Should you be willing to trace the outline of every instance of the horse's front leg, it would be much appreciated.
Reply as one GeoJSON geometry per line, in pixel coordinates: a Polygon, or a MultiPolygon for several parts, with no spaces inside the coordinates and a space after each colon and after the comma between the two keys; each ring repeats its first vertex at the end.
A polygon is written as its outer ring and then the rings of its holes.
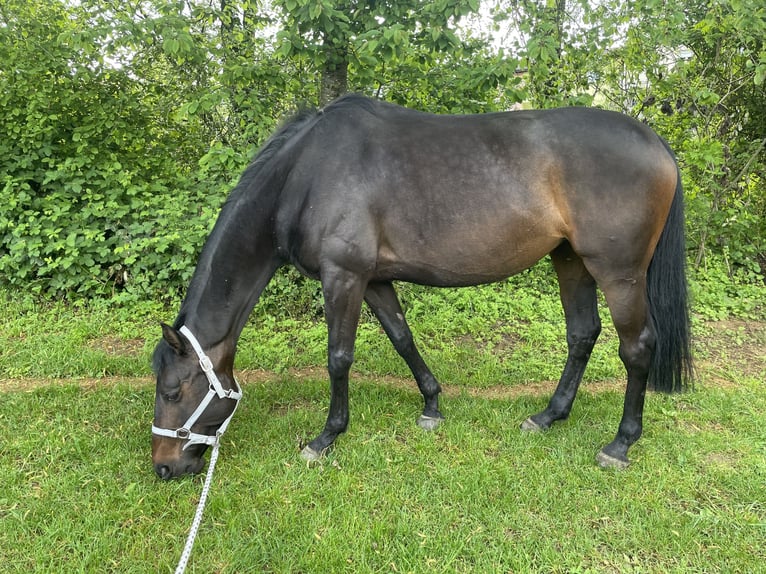
{"type": "Polygon", "coordinates": [[[339,434],[346,430],[349,420],[348,386],[349,380],[349,371],[354,359],[354,345],[366,283],[358,275],[333,266],[329,269],[323,270],[321,279],[325,303],[325,312],[328,329],[328,370],[331,386],[330,406],[324,430],[302,450],[302,456],[307,460],[317,460],[333,443],[339,434]]]}

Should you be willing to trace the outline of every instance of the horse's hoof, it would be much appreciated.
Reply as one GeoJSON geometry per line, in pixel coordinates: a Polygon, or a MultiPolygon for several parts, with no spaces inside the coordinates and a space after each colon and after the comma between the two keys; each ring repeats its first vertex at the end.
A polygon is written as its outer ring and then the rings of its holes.
{"type": "Polygon", "coordinates": [[[319,461],[322,457],[322,453],[316,451],[309,446],[305,446],[301,452],[301,457],[305,460],[310,463],[319,461]]]}
{"type": "Polygon", "coordinates": [[[422,429],[428,431],[433,431],[437,429],[440,425],[443,419],[438,417],[433,417],[425,415],[421,415],[417,421],[417,425],[422,429]]]}
{"type": "Polygon", "coordinates": [[[530,417],[525,420],[520,426],[521,431],[534,432],[540,432],[546,429],[538,424],[530,417]]]}
{"type": "Polygon", "coordinates": [[[618,470],[624,470],[630,465],[630,460],[617,458],[607,454],[601,450],[596,456],[596,461],[601,468],[607,469],[612,468],[618,470]]]}

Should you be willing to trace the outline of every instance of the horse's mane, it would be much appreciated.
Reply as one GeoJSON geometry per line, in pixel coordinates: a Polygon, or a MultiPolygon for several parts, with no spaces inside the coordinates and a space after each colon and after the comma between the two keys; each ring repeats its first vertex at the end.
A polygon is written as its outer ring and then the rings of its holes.
{"type": "Polygon", "coordinates": [[[344,110],[352,108],[362,109],[377,116],[381,105],[386,105],[384,101],[369,98],[360,94],[350,93],[340,97],[329,104],[319,112],[322,113],[329,113],[338,110],[344,110]]]}
{"type": "Polygon", "coordinates": [[[289,141],[318,115],[317,111],[312,109],[305,109],[300,111],[281,126],[263,145],[260,150],[242,174],[236,186],[230,193],[225,203],[224,207],[244,193],[261,173],[264,167],[283,147],[289,141]]]}
{"type": "Polygon", "coordinates": [[[381,102],[353,93],[342,96],[321,109],[306,108],[298,112],[283,124],[278,129],[263,145],[260,150],[242,174],[236,186],[230,193],[223,207],[225,209],[227,204],[233,203],[246,192],[280,150],[308,125],[333,112],[351,109],[361,109],[376,115],[379,111],[378,106],[381,102]]]}

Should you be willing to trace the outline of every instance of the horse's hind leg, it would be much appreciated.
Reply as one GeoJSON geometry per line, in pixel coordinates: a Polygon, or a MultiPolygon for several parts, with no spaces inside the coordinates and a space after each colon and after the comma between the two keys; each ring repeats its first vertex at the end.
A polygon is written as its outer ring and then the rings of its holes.
{"type": "Polygon", "coordinates": [[[601,450],[597,456],[598,463],[604,467],[626,468],[630,462],[627,456],[628,450],[642,435],[642,418],[648,375],[655,346],[655,336],[648,310],[645,274],[633,269],[633,278],[630,272],[622,273],[608,282],[598,281],[606,298],[619,339],[619,354],[627,372],[627,384],[622,418],[615,439],[601,450]]]}
{"type": "Polygon", "coordinates": [[[365,300],[375,314],[399,355],[405,360],[416,380],[425,404],[423,413],[418,420],[418,425],[425,430],[434,430],[444,418],[438,407],[438,398],[441,388],[438,382],[424,361],[417,349],[392,283],[386,282],[376,282],[369,284],[365,293],[365,300]]]}
{"type": "Polygon", "coordinates": [[[601,329],[597,306],[596,283],[586,268],[582,260],[572,249],[567,241],[551,253],[551,258],[558,276],[561,298],[566,320],[568,357],[558,385],[545,410],[527,419],[520,427],[524,430],[540,430],[549,428],[553,422],[567,418],[570,412],[592,350],[601,329]]]}

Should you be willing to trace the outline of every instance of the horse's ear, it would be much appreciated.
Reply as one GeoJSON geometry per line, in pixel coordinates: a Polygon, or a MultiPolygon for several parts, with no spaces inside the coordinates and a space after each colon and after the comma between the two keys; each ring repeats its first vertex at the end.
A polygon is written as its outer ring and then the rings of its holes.
{"type": "Polygon", "coordinates": [[[179,331],[167,324],[161,322],[161,326],[164,340],[175,350],[177,354],[182,355],[186,354],[187,350],[187,345],[186,341],[182,336],[179,331]]]}

